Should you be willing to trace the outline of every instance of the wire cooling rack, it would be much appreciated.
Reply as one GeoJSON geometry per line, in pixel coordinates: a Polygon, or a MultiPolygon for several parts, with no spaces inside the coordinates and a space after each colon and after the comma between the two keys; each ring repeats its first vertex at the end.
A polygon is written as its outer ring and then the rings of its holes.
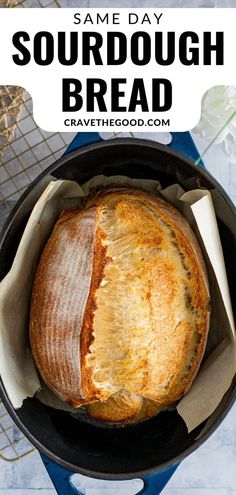
{"type": "MultiPolygon", "coordinates": [[[[10,116],[9,123],[9,127],[15,127],[14,139],[10,139],[7,143],[2,144],[2,153],[0,157],[0,226],[4,223],[5,219],[12,207],[23,191],[32,181],[39,174],[54,161],[60,157],[72,139],[74,135],[73,133],[53,133],[45,132],[36,125],[32,115],[32,99],[26,92],[17,103],[20,111],[17,122],[16,117],[16,107],[11,107],[9,111],[10,116]]],[[[0,141],[0,152],[1,150],[1,139],[0,141]]]]}
{"type": "Polygon", "coordinates": [[[0,0],[0,7],[15,8],[38,8],[58,8],[63,7],[63,0],[59,1],[60,0],[0,0]]]}
{"type": "MultiPolygon", "coordinates": [[[[0,115],[0,229],[13,205],[26,187],[37,175],[61,155],[73,137],[73,134],[46,133],[37,127],[32,116],[32,101],[29,95],[21,90],[13,94],[15,88],[7,87],[1,88],[0,115]]],[[[35,450],[14,423],[0,400],[0,457],[8,461],[16,461],[35,450]]],[[[32,7],[52,8],[63,7],[63,1],[53,0],[0,0],[0,8],[20,8],[32,7]]]]}
{"type": "Polygon", "coordinates": [[[25,456],[33,452],[34,448],[19,429],[14,423],[12,419],[8,413],[1,400],[0,401],[0,457],[7,461],[16,461],[25,456]]]}
{"type": "MultiPolygon", "coordinates": [[[[74,137],[74,133],[49,133],[42,130],[35,124],[32,113],[32,98],[25,92],[18,97],[15,103],[8,105],[7,126],[5,121],[4,128],[4,140],[3,137],[3,129],[0,128],[0,229],[11,209],[24,190],[32,181],[39,174],[54,161],[60,157],[71,141],[74,137]]],[[[1,401],[0,402],[0,457],[8,461],[16,461],[32,452],[34,448],[15,425],[1,401]]],[[[9,98],[10,100],[12,87],[4,87],[5,96],[9,90],[9,98]]],[[[6,110],[0,107],[0,124],[1,126],[1,113],[6,110]]]]}
{"type": "MultiPolygon", "coordinates": [[[[50,133],[42,131],[35,123],[32,113],[33,109],[31,97],[27,92],[6,86],[1,88],[0,121],[0,229],[11,209],[23,191],[32,181],[39,174],[54,161],[60,157],[74,137],[74,133],[50,133]]],[[[16,461],[32,452],[34,448],[14,423],[0,400],[0,457],[7,461],[16,461]]],[[[58,6],[58,2],[51,2],[43,0],[36,2],[16,2],[18,6],[29,6],[33,3],[35,7],[58,6]]],[[[3,1],[0,0],[0,7],[3,1]]]]}
{"type": "MultiPolygon", "coordinates": [[[[20,89],[17,93],[13,87],[1,87],[0,116],[0,229],[14,204],[24,190],[36,176],[54,161],[61,156],[73,137],[73,133],[50,133],[42,131],[35,123],[32,114],[32,101],[30,95],[20,89]]],[[[0,399],[0,457],[7,461],[16,461],[32,452],[34,448],[14,423],[0,399]]],[[[0,0],[0,7],[46,7],[55,8],[63,6],[63,1],[51,0],[0,0]]]]}

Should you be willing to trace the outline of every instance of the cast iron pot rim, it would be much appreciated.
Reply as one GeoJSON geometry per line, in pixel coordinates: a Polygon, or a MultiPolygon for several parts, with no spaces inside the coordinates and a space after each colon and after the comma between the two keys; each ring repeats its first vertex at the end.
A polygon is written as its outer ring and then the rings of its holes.
{"type": "MultiPolygon", "coordinates": [[[[231,408],[236,398],[236,383],[232,386],[234,387],[227,401],[225,408],[206,432],[189,447],[178,455],[171,459],[153,467],[138,471],[126,473],[113,473],[99,472],[84,468],[79,467],[62,459],[57,455],[50,451],[35,438],[20,419],[7,394],[1,376],[0,379],[0,395],[7,410],[14,421],[28,439],[39,451],[58,464],[74,473],[79,473],[83,475],[97,479],[116,480],[127,480],[137,478],[142,479],[148,476],[167,469],[183,460],[192,453],[206,441],[218,427],[222,422],[231,408]]],[[[196,165],[186,156],[166,146],[147,139],[125,138],[116,138],[105,141],[98,141],[82,147],[65,155],[47,168],[33,181],[19,199],[11,211],[2,229],[0,237],[0,250],[6,234],[17,211],[26,197],[43,178],[65,163],[70,162],[73,158],[78,157],[90,151],[93,151],[99,148],[104,148],[112,146],[126,145],[145,146],[176,157],[190,166],[194,173],[196,165]]],[[[221,186],[206,170],[199,167],[197,173],[205,178],[220,192],[232,211],[236,218],[236,208],[227,194],[221,186]]]]}

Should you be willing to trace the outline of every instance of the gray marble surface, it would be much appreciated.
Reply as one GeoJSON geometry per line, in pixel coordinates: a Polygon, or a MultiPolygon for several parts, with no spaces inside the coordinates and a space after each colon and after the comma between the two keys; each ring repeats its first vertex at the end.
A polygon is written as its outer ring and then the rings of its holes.
{"type": "MultiPolygon", "coordinates": [[[[181,8],[191,8],[193,7],[198,8],[231,7],[235,6],[233,0],[168,0],[105,0],[101,1],[97,0],[87,0],[86,6],[93,7],[101,6],[102,7],[141,7],[146,8],[153,7],[158,8],[163,7],[172,8],[170,7],[181,8]]],[[[61,4],[64,6],[78,6],[80,5],[80,1],[72,0],[61,0],[61,4]]],[[[86,3],[86,2],[81,2],[82,3],[86,3]]]]}
{"type": "Polygon", "coordinates": [[[232,7],[236,7],[235,0],[60,0],[60,5],[64,7],[119,7],[141,7],[145,8],[154,7],[158,8],[163,7],[172,8],[170,7],[181,8],[193,7],[197,8],[232,7]]]}

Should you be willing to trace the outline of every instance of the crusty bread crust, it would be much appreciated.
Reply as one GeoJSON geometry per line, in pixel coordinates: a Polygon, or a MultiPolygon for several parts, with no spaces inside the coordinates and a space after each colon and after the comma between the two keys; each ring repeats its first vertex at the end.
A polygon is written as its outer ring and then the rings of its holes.
{"type": "Polygon", "coordinates": [[[197,241],[189,225],[179,212],[168,203],[145,192],[127,188],[109,188],[89,199],[83,210],[73,209],[61,215],[45,248],[37,270],[32,297],[30,325],[30,340],[37,367],[49,387],[64,400],[76,407],[86,404],[89,413],[100,420],[125,423],[145,419],[174,403],[188,391],[200,365],[206,344],[209,321],[209,292],[204,261],[197,241]]]}
{"type": "Polygon", "coordinates": [[[111,395],[107,400],[103,401],[99,400],[86,406],[87,412],[98,420],[107,422],[108,423],[134,423],[145,420],[154,416],[165,408],[161,407],[153,401],[131,393],[124,389],[111,395]]]}
{"type": "Polygon", "coordinates": [[[37,269],[32,292],[30,319],[30,340],[32,352],[38,369],[45,382],[62,400],[72,403],[83,399],[81,383],[80,344],[80,332],[83,321],[83,314],[90,288],[93,264],[95,228],[97,209],[93,207],[87,211],[69,210],[62,214],[56,224],[43,252],[37,269]]]}

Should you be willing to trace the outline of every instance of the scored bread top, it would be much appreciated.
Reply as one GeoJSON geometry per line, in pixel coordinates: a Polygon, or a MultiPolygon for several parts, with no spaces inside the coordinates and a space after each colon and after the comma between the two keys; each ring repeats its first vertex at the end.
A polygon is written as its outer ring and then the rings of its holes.
{"type": "Polygon", "coordinates": [[[61,215],[43,252],[37,269],[32,296],[30,323],[30,338],[32,350],[38,369],[48,386],[61,398],[75,407],[87,404],[89,413],[99,419],[122,422],[142,419],[153,415],[161,408],[171,405],[187,392],[197,372],[204,352],[209,322],[209,295],[206,272],[201,252],[191,228],[179,212],[168,203],[145,192],[133,189],[115,188],[105,190],[88,200],[83,210],[76,209],[68,210],[61,215]]]}

